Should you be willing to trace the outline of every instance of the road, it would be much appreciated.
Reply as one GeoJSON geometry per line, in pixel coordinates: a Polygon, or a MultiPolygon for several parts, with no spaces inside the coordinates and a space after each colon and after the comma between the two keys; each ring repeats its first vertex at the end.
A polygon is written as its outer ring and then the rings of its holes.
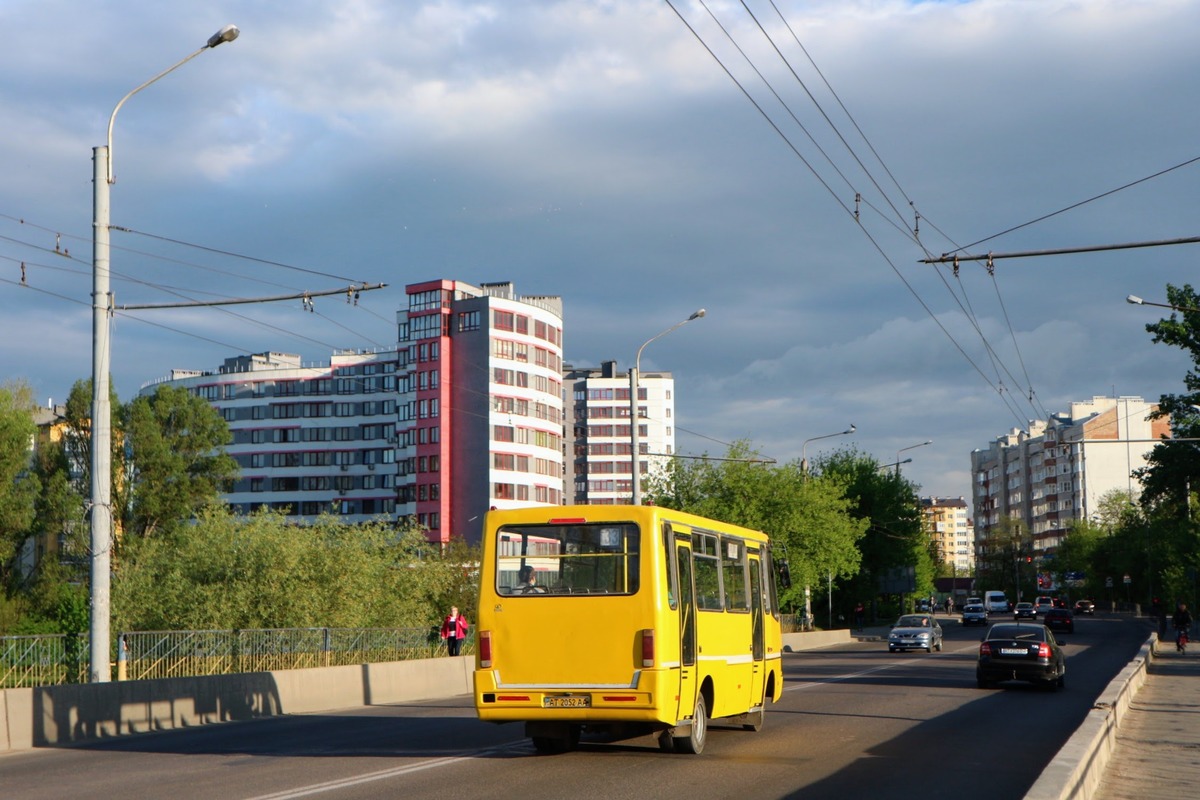
{"type": "Polygon", "coordinates": [[[975,652],[982,629],[967,629],[942,616],[947,639],[943,653],[888,653],[884,642],[863,642],[785,655],[785,691],[760,733],[713,727],[703,756],[660,753],[652,736],[605,742],[585,737],[577,751],[559,756],[537,756],[516,724],[497,726],[477,721],[468,697],[404,705],[389,705],[129,737],[104,743],[0,755],[0,797],[36,800],[73,796],[231,800],[288,800],[292,798],[518,798],[839,798],[1020,798],[1081,721],[1104,686],[1131,659],[1149,632],[1144,622],[1114,617],[1083,618],[1068,642],[1067,688],[1057,693],[1017,683],[980,691],[974,681],[975,652]]]}

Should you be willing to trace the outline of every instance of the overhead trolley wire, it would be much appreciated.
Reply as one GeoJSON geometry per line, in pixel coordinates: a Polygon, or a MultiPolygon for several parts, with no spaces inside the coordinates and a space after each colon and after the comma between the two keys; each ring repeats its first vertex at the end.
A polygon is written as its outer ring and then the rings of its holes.
{"type": "MultiPolygon", "coordinates": [[[[970,356],[933,312],[925,301],[888,256],[881,245],[863,224],[856,210],[851,210],[791,141],[774,120],[738,79],[694,27],[682,14],[671,0],[665,0],[675,14],[759,113],[783,140],[788,147],[802,162],[842,209],[858,223],[859,228],[912,295],[951,343],[987,384],[995,390],[1019,424],[1025,424],[1025,420],[1012,405],[1001,386],[995,385],[970,356]]],[[[704,0],[699,0],[709,15],[715,17],[704,0]]],[[[879,183],[871,181],[877,188],[879,183]]]]}

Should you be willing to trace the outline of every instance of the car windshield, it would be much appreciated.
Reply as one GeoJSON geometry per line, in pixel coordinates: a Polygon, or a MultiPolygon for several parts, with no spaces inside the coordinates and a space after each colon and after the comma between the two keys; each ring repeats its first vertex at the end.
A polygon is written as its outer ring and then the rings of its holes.
{"type": "Polygon", "coordinates": [[[929,627],[928,618],[916,615],[901,616],[897,622],[897,627],[929,627]]]}
{"type": "Polygon", "coordinates": [[[1016,608],[1021,609],[1027,609],[1032,608],[1032,604],[1026,602],[1022,602],[1017,604],[1016,608]]]}
{"type": "Polygon", "coordinates": [[[983,611],[982,606],[978,605],[969,605],[964,608],[964,612],[971,613],[978,613],[983,611]]]}

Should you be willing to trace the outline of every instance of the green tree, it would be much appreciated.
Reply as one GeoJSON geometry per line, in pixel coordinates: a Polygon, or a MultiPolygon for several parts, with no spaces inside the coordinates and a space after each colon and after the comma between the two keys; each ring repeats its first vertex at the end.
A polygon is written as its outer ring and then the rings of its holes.
{"type": "Polygon", "coordinates": [[[0,575],[7,583],[13,575],[12,568],[15,556],[24,541],[29,535],[34,516],[40,484],[32,465],[31,445],[37,429],[32,416],[32,392],[26,384],[9,382],[0,387],[0,575]]]}
{"type": "Polygon", "coordinates": [[[131,468],[128,475],[129,499],[123,508],[125,534],[144,537],[171,532],[184,524],[205,505],[216,501],[222,491],[228,490],[238,473],[237,462],[223,450],[232,438],[227,423],[208,403],[184,389],[163,384],[153,395],[137,397],[124,411],[126,442],[131,468]]]}
{"type": "Polygon", "coordinates": [[[899,570],[911,573],[916,596],[927,596],[933,592],[934,562],[930,537],[923,531],[920,505],[915,486],[894,471],[882,469],[878,460],[847,447],[836,452],[816,464],[820,474],[839,481],[850,504],[849,513],[866,527],[866,532],[858,544],[862,556],[861,571],[842,588],[840,602],[834,601],[844,615],[857,601],[876,600],[874,614],[888,616],[902,610],[899,596],[885,594],[883,579],[899,570]]]}
{"type": "MultiPolygon", "coordinates": [[[[1145,531],[1145,576],[1141,584],[1147,593],[1146,602],[1152,600],[1150,594],[1162,595],[1165,600],[1194,599],[1196,574],[1200,567],[1200,528],[1195,519],[1196,491],[1200,489],[1200,441],[1173,441],[1156,445],[1147,459],[1147,466],[1136,474],[1143,488],[1139,501],[1149,526],[1145,531]]],[[[1168,284],[1166,290],[1169,305],[1176,307],[1169,317],[1145,326],[1153,342],[1180,348],[1191,359],[1191,367],[1183,377],[1183,392],[1161,395],[1157,417],[1170,416],[1173,440],[1200,439],[1200,297],[1191,285],[1175,286],[1168,284]]]]}
{"type": "Polygon", "coordinates": [[[354,526],[327,515],[310,524],[290,524],[281,514],[264,512],[247,517],[236,516],[217,506],[203,510],[194,524],[171,534],[130,540],[113,585],[113,620],[118,630],[235,629],[313,627],[428,627],[437,622],[452,603],[469,610],[477,602],[463,575],[476,567],[479,555],[470,548],[449,548],[445,553],[427,542],[418,527],[398,529],[385,520],[354,526]]]}
{"type": "Polygon", "coordinates": [[[771,464],[745,442],[732,444],[726,456],[717,459],[673,460],[665,475],[648,480],[646,499],[656,504],[766,532],[773,539],[776,557],[786,557],[793,586],[780,594],[784,608],[799,608],[803,602],[805,586],[824,586],[829,574],[837,581],[857,573],[860,558],[856,545],[867,525],[849,514],[851,504],[844,495],[844,486],[839,480],[807,476],[798,461],[780,465],[771,464]]]}

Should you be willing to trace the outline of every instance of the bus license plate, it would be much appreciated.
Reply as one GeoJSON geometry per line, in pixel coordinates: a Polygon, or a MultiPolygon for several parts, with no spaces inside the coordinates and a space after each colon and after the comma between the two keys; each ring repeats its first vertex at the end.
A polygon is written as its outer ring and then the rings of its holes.
{"type": "Polygon", "coordinates": [[[543,707],[548,708],[585,708],[590,707],[590,696],[584,695],[573,695],[571,696],[555,696],[543,698],[543,707]]]}

